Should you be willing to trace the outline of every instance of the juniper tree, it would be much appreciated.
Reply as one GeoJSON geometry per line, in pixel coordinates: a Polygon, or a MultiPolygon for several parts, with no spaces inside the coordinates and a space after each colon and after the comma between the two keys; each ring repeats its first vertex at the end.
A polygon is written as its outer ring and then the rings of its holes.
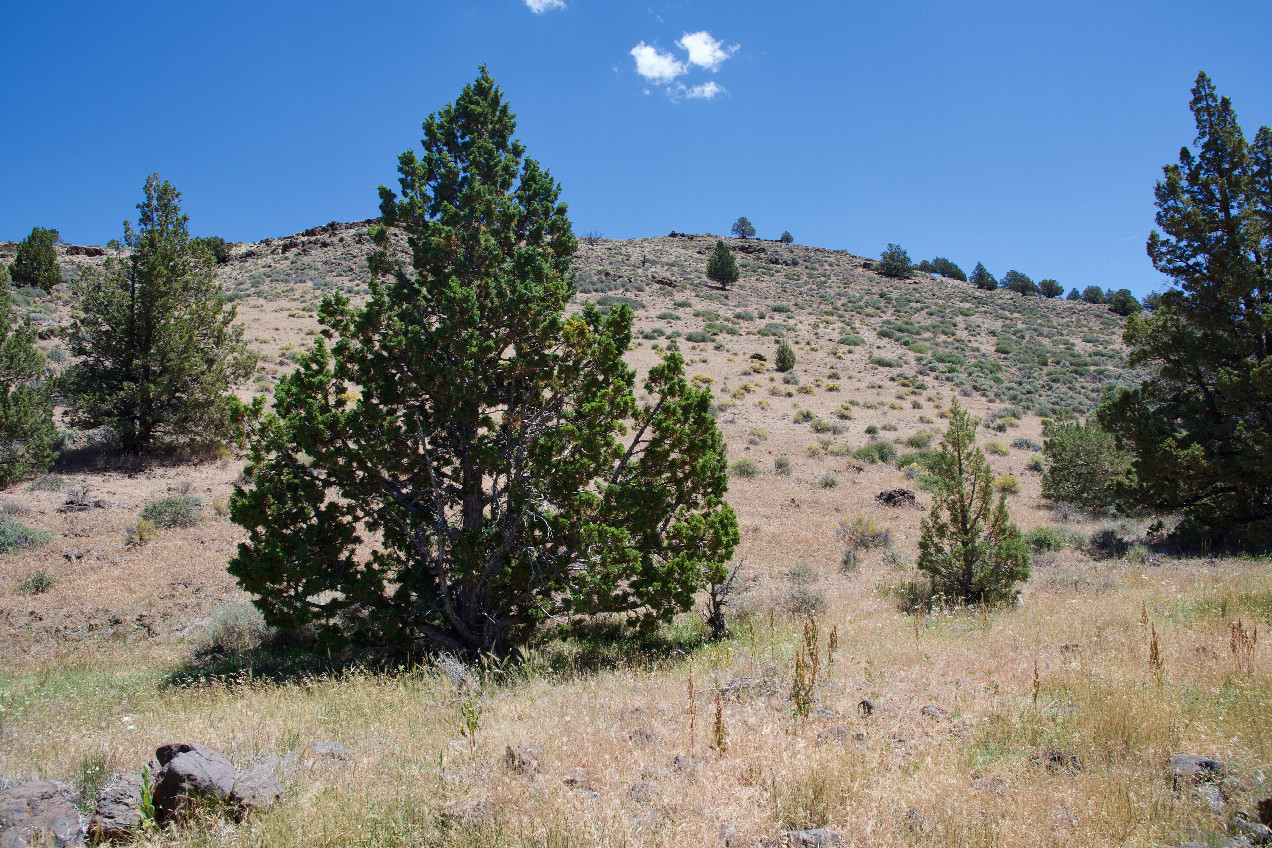
{"type": "Polygon", "coordinates": [[[731,251],[723,240],[717,240],[717,244],[708,260],[706,271],[708,279],[717,282],[726,287],[739,279],[739,269],[731,251]]]}
{"type": "Polygon", "coordinates": [[[1050,299],[1059,297],[1064,294],[1063,286],[1053,279],[1043,279],[1038,282],[1038,289],[1040,294],[1045,297],[1050,299]]]}
{"type": "Polygon", "coordinates": [[[738,238],[745,239],[756,235],[756,229],[746,217],[741,217],[731,226],[731,233],[738,238]]]}
{"type": "Polygon", "coordinates": [[[974,441],[976,423],[955,398],[950,408],[950,424],[929,467],[936,481],[935,498],[929,516],[921,521],[917,567],[929,575],[934,593],[958,603],[997,603],[1013,601],[1018,594],[1015,584],[1029,577],[1029,554],[1017,526],[1008,519],[1005,492],[1000,492],[995,505],[992,473],[986,458],[974,441]]]}
{"type": "Polygon", "coordinates": [[[515,119],[485,67],[456,100],[423,122],[423,156],[409,150],[399,157],[399,194],[381,186],[380,224],[372,228],[370,299],[359,309],[340,293],[326,297],[320,311],[322,336],[276,388],[276,408],[254,436],[247,484],[231,497],[231,516],[248,532],[229,568],[272,625],[314,627],[322,639],[501,655],[526,642],[543,624],[569,614],[621,613],[636,624],[651,625],[690,607],[698,590],[727,579],[725,564],[738,540],[736,518],[724,499],[727,482],[725,442],[711,415],[711,392],[688,384],[679,353],[670,350],[642,381],[646,400],[636,400],[637,374],[622,361],[632,337],[632,311],[622,304],[604,314],[588,303],[571,316],[564,311],[574,292],[570,263],[577,246],[557,184],[514,137],[515,119]]]}
{"type": "Polygon", "coordinates": [[[784,231],[780,237],[779,241],[784,244],[792,244],[794,240],[792,234],[788,231],[784,231]]]}
{"type": "Polygon", "coordinates": [[[27,286],[39,288],[49,293],[54,286],[63,282],[57,262],[56,252],[54,246],[59,240],[59,232],[54,229],[35,227],[28,236],[19,243],[16,257],[9,270],[14,284],[20,287],[27,286]]]}
{"type": "Polygon", "coordinates": [[[998,288],[998,282],[990,272],[984,267],[982,263],[978,262],[970,278],[970,282],[977,288],[982,290],[991,291],[998,288]]]}
{"type": "Polygon", "coordinates": [[[915,271],[909,255],[900,245],[889,243],[881,255],[881,259],[875,266],[876,271],[885,276],[902,279],[912,277],[915,271]]]}
{"type": "Polygon", "coordinates": [[[1212,81],[1202,72],[1197,78],[1190,105],[1197,126],[1196,152],[1182,148],[1177,165],[1168,165],[1155,189],[1157,229],[1150,234],[1146,250],[1156,269],[1172,278],[1175,286],[1161,295],[1151,315],[1129,317],[1124,334],[1133,366],[1148,366],[1153,376],[1137,388],[1121,390],[1098,410],[1099,422],[1134,452],[1138,502],[1156,510],[1183,512],[1179,535],[1184,541],[1220,543],[1272,550],[1272,253],[1268,222],[1272,220],[1272,129],[1261,127],[1251,142],[1245,138],[1229,99],[1218,95],[1212,81]]]}
{"type": "Polygon", "coordinates": [[[775,369],[779,372],[788,372],[794,369],[796,362],[796,355],[793,348],[787,341],[783,339],[778,344],[775,356],[775,369]]]}
{"type": "Polygon", "coordinates": [[[121,261],[110,257],[102,270],[87,270],[71,286],[82,316],[73,325],[69,345],[79,360],[67,373],[73,399],[73,420],[83,428],[110,426],[124,452],[139,454],[164,449],[204,450],[226,442],[243,407],[230,390],[254,371],[256,360],[243,338],[244,330],[215,277],[213,257],[188,236],[188,217],[180,211],[180,193],[155,173],[146,180],[136,231],[125,221],[125,242],[132,252],[121,261]]]}
{"type": "Polygon", "coordinates": [[[1004,276],[1000,282],[1000,286],[1023,296],[1036,294],[1038,289],[1035,283],[1024,273],[1013,269],[1008,271],[1004,276]]]}
{"type": "Polygon", "coordinates": [[[17,321],[13,313],[8,274],[0,264],[0,486],[6,486],[18,480],[46,471],[56,457],[57,432],[53,420],[44,356],[34,345],[36,334],[29,318],[17,321]]]}

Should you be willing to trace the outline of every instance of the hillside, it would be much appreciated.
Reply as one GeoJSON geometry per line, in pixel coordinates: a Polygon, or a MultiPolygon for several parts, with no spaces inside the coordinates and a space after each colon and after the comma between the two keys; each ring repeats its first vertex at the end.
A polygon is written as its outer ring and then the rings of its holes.
{"type": "MultiPolygon", "coordinates": [[[[1267,562],[1168,559],[1152,548],[1143,522],[1099,520],[1040,498],[1041,417],[1090,410],[1104,388],[1142,378],[1127,371],[1119,319],[1100,306],[1030,298],[933,277],[894,281],[872,274],[866,258],[807,246],[729,239],[743,273],[728,291],[707,284],[702,270],[716,236],[674,234],[653,239],[582,239],[575,265],[580,300],[633,305],[637,332],[628,360],[644,371],[674,339],[694,380],[712,386],[731,462],[739,463],[728,492],[742,531],[733,639],[706,644],[695,612],[649,641],[622,643],[599,627],[544,640],[518,668],[485,668],[480,683],[412,657],[384,669],[357,655],[303,663],[266,630],[223,567],[243,533],[226,519],[225,502],[243,464],[237,455],[198,463],[120,461],[98,447],[106,433],[79,433],[54,475],[0,492],[0,512],[51,536],[48,544],[0,556],[0,777],[52,776],[89,794],[104,771],[136,771],[162,742],[193,741],[223,750],[240,768],[267,754],[302,754],[313,743],[335,738],[349,748],[349,760],[302,765],[286,781],[288,802],[237,827],[213,816],[147,844],[580,845],[762,845],[793,828],[832,827],[844,845],[1172,845],[1221,832],[1230,813],[1265,795],[1272,772],[1272,683],[1265,645],[1246,664],[1228,647],[1234,621],[1272,625],[1267,562]],[[884,506],[875,496],[893,488],[913,489],[924,509],[932,503],[917,455],[938,442],[954,394],[983,421],[977,437],[996,473],[1019,482],[1008,507],[1021,528],[1054,527],[1062,549],[1037,552],[1019,606],[1005,611],[947,610],[916,617],[900,610],[925,510],[884,506]],[[1216,807],[1162,776],[1169,755],[1182,751],[1220,758],[1238,783],[1216,807]],[[145,506],[175,494],[200,498],[200,521],[137,545],[127,532],[145,506]],[[812,610],[825,668],[809,718],[794,719],[790,684],[812,610]],[[534,742],[542,751],[535,770],[506,765],[506,748],[534,742]],[[859,518],[874,525],[880,545],[853,544],[841,528],[859,518]],[[772,370],[778,338],[796,348],[792,376],[772,370]],[[712,748],[717,702],[726,750],[712,748]]],[[[334,224],[234,249],[219,273],[263,359],[245,394],[270,392],[317,330],[315,312],[325,291],[365,296],[366,223],[334,224]]],[[[22,290],[15,302],[39,323],[52,368],[65,366],[59,332],[73,309],[63,286],[49,296],[22,290]]],[[[60,246],[64,274],[103,260],[105,251],[60,246]]]]}

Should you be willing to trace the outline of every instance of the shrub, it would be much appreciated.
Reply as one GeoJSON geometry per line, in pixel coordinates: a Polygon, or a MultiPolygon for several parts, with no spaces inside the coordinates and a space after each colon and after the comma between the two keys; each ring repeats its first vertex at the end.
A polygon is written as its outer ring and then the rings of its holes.
{"type": "Polygon", "coordinates": [[[228,263],[230,256],[230,247],[223,237],[216,236],[196,237],[191,239],[191,243],[198,249],[202,251],[217,265],[223,265],[228,263]]]}
{"type": "Polygon", "coordinates": [[[210,650],[228,654],[239,654],[248,652],[258,647],[269,637],[271,630],[258,609],[251,603],[236,603],[220,607],[213,612],[209,622],[207,636],[208,646],[210,650]]]}
{"type": "Polygon", "coordinates": [[[918,568],[930,576],[933,591],[959,603],[993,603],[1013,601],[1019,593],[1014,584],[1029,577],[1029,556],[1019,530],[1008,518],[1005,492],[1000,492],[996,506],[992,503],[991,472],[983,453],[974,447],[975,423],[955,398],[949,410],[951,423],[930,466],[939,483],[929,516],[921,521],[918,568]]]}
{"type": "Polygon", "coordinates": [[[712,338],[710,334],[705,331],[700,330],[696,330],[685,333],[684,337],[688,342],[701,343],[709,342],[712,338]]]}
{"type": "Polygon", "coordinates": [[[1006,456],[1009,452],[1007,448],[997,441],[992,441],[986,444],[985,449],[986,452],[992,455],[999,456],[1006,456]]]}
{"type": "Polygon", "coordinates": [[[789,476],[791,473],[791,459],[787,456],[778,456],[774,458],[774,469],[775,473],[781,476],[789,476]]]}
{"type": "Polygon", "coordinates": [[[184,528],[197,525],[201,519],[201,499],[197,496],[186,494],[178,494],[147,504],[141,512],[141,518],[152,523],[156,527],[161,529],[184,528]]]}
{"type": "Polygon", "coordinates": [[[884,441],[877,441],[853,451],[853,457],[861,461],[879,464],[886,464],[896,459],[898,453],[896,447],[884,441]]]}
{"type": "Polygon", "coordinates": [[[1113,436],[1101,428],[1093,418],[1084,423],[1045,422],[1043,452],[1049,463],[1042,480],[1042,495],[1049,500],[1070,503],[1088,509],[1103,511],[1114,509],[1121,503],[1122,491],[1133,484],[1134,474],[1130,452],[1118,448],[1113,436]]]}
{"type": "Polygon", "coordinates": [[[52,588],[55,584],[55,579],[46,569],[40,569],[30,575],[19,584],[18,591],[23,594],[38,595],[52,588]]]}
{"type": "Polygon", "coordinates": [[[922,450],[926,449],[930,446],[932,438],[931,433],[923,432],[908,436],[904,441],[905,445],[916,450],[922,450]]]}
{"type": "Polygon", "coordinates": [[[851,523],[843,519],[839,521],[838,534],[854,551],[867,550],[886,547],[891,544],[891,536],[890,531],[879,527],[872,519],[858,514],[851,523]]]}
{"type": "Polygon", "coordinates": [[[860,564],[860,557],[856,549],[849,547],[845,547],[841,553],[841,567],[844,572],[848,573],[856,570],[860,564]]]}
{"type": "Polygon", "coordinates": [[[1125,555],[1130,548],[1130,544],[1122,535],[1118,526],[1105,525],[1091,534],[1087,546],[1088,553],[1093,557],[1099,559],[1119,558],[1125,555]]]}
{"type": "Polygon", "coordinates": [[[834,488],[838,486],[839,482],[837,475],[832,472],[827,472],[820,480],[820,486],[823,488],[834,488]]]}
{"type": "Polygon", "coordinates": [[[895,368],[899,367],[903,364],[900,359],[877,355],[869,357],[868,364],[875,366],[889,368],[895,368]]]}
{"type": "Polygon", "coordinates": [[[791,370],[783,372],[782,382],[787,385],[800,385],[800,378],[797,372],[791,370]]]}
{"type": "Polygon", "coordinates": [[[860,346],[865,344],[865,339],[861,336],[857,334],[847,334],[840,337],[837,343],[848,346],[860,346]]]}
{"type": "Polygon", "coordinates": [[[52,535],[47,531],[26,527],[11,516],[0,514],[0,554],[43,546],[51,541],[52,535]]]}
{"type": "Polygon", "coordinates": [[[779,372],[790,372],[795,367],[796,361],[795,352],[789,343],[783,340],[778,345],[774,361],[775,370],[779,372]]]}
{"type": "Polygon", "coordinates": [[[1067,546],[1066,535],[1056,528],[1044,527],[1039,527],[1025,533],[1022,538],[1032,552],[1061,551],[1067,546]]]}
{"type": "Polygon", "coordinates": [[[132,547],[144,545],[158,536],[159,530],[153,521],[141,517],[134,523],[127,526],[124,532],[126,545],[132,547]]]}
{"type": "Polygon", "coordinates": [[[730,464],[729,469],[729,475],[746,479],[757,477],[762,473],[762,469],[756,461],[749,457],[744,457],[730,464]]]}
{"type": "Polygon", "coordinates": [[[1041,451],[1043,446],[1034,441],[1027,438],[1021,438],[1019,437],[1012,440],[1011,447],[1036,452],[1041,451]]]}

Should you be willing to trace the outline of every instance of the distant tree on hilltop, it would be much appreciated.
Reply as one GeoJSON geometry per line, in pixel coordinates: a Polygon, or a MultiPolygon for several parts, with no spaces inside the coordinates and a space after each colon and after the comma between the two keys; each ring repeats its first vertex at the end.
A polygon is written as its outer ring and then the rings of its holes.
{"type": "Polygon", "coordinates": [[[755,236],[756,230],[749,220],[745,217],[740,217],[732,226],[731,231],[733,235],[739,238],[744,239],[755,236]]]}
{"type": "Polygon", "coordinates": [[[914,276],[914,267],[908,254],[900,245],[889,243],[881,255],[880,262],[876,263],[874,271],[884,276],[900,279],[904,279],[914,276]]]}
{"type": "Polygon", "coordinates": [[[1099,286],[1091,285],[1083,289],[1081,296],[1086,303],[1097,305],[1103,304],[1107,302],[1105,292],[1099,286]]]}
{"type": "Polygon", "coordinates": [[[782,243],[787,244],[791,244],[794,240],[792,234],[788,231],[784,231],[781,236],[779,240],[782,243]]]}
{"type": "Polygon", "coordinates": [[[1065,299],[1074,302],[1082,300],[1082,295],[1075,286],[1069,292],[1065,299]]]}
{"type": "Polygon", "coordinates": [[[1021,272],[1013,269],[1008,272],[1004,276],[1000,282],[1000,286],[1022,295],[1033,295],[1037,293],[1038,289],[1037,285],[1028,276],[1021,272]]]}
{"type": "Polygon", "coordinates": [[[740,273],[736,262],[731,251],[722,239],[718,241],[708,260],[706,274],[709,279],[726,287],[739,279],[740,273]]]}
{"type": "Polygon", "coordinates": [[[994,276],[984,267],[982,263],[978,262],[970,278],[970,282],[977,288],[982,290],[989,291],[998,289],[998,282],[994,276]]]}
{"type": "Polygon", "coordinates": [[[1128,289],[1119,289],[1109,299],[1109,309],[1116,314],[1124,317],[1142,312],[1142,306],[1128,289]]]}
{"type": "Polygon", "coordinates": [[[930,261],[926,260],[921,261],[917,267],[920,272],[938,275],[947,278],[967,282],[967,276],[958,265],[943,257],[937,257],[930,261]]]}
{"type": "Polygon", "coordinates": [[[35,227],[28,236],[19,243],[16,257],[9,270],[13,283],[19,287],[31,286],[50,292],[54,286],[63,282],[57,263],[57,256],[54,246],[60,239],[58,230],[35,227]]]}
{"type": "Polygon", "coordinates": [[[1045,279],[1038,282],[1038,288],[1041,295],[1047,298],[1057,298],[1064,294],[1064,289],[1055,279],[1045,279]]]}

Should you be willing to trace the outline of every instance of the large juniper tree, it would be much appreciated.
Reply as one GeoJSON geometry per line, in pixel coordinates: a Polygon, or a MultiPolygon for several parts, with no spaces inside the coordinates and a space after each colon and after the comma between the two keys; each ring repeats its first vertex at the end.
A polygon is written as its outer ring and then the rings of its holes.
{"type": "Polygon", "coordinates": [[[10,269],[10,274],[15,285],[35,287],[50,293],[54,286],[63,282],[54,245],[59,241],[59,232],[54,229],[35,227],[28,236],[19,243],[15,259],[10,269]]]}
{"type": "Polygon", "coordinates": [[[340,294],[325,299],[320,315],[324,336],[276,388],[276,414],[265,419],[254,444],[247,486],[236,489],[231,501],[232,518],[249,532],[229,567],[272,625],[313,625],[324,638],[455,651],[504,653],[527,640],[543,622],[568,613],[626,612],[633,621],[655,623],[691,606],[697,590],[722,580],[738,536],[734,514],[723,498],[727,480],[724,441],[710,414],[711,393],[689,386],[674,350],[644,380],[646,401],[635,400],[636,375],[621,359],[631,339],[632,313],[622,305],[605,314],[590,305],[567,317],[573,287],[570,263],[576,244],[557,185],[513,137],[514,117],[485,68],[455,101],[424,121],[423,158],[409,151],[399,156],[400,194],[380,187],[382,223],[372,228],[374,278],[366,307],[356,309],[340,294]]]}
{"type": "Polygon", "coordinates": [[[1131,350],[1131,364],[1152,367],[1155,375],[1137,389],[1121,391],[1098,411],[1100,423],[1134,451],[1139,500],[1149,508],[1184,512],[1181,536],[1266,549],[1272,546],[1272,131],[1262,126],[1251,143],[1245,139],[1229,99],[1218,95],[1210,79],[1202,72],[1192,91],[1191,108],[1197,125],[1196,152],[1183,148],[1178,165],[1168,165],[1155,189],[1158,230],[1153,231],[1146,247],[1155,267],[1172,278],[1176,286],[1161,295],[1153,314],[1129,317],[1124,338],[1131,350]]]}
{"type": "Polygon", "coordinates": [[[71,349],[80,359],[69,373],[76,422],[83,427],[110,426],[124,451],[139,454],[161,449],[204,449],[225,442],[242,407],[230,390],[253,372],[256,360],[243,339],[243,329],[216,279],[213,258],[189,236],[186,217],[179,208],[180,193],[156,174],[147,178],[136,231],[125,221],[125,242],[132,252],[121,261],[110,258],[102,271],[87,270],[72,286],[82,316],[71,330],[71,349]]]}
{"type": "Polygon", "coordinates": [[[17,320],[13,314],[8,272],[0,264],[0,486],[6,486],[15,481],[47,470],[56,455],[57,432],[53,420],[44,356],[34,345],[35,331],[29,319],[17,320]]]}

